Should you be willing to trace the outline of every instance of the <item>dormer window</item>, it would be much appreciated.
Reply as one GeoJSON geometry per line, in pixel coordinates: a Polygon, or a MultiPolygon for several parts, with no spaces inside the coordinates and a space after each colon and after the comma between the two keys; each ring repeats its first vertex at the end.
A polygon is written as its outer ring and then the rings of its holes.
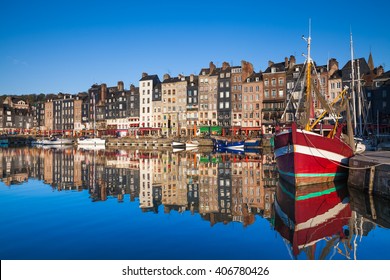
{"type": "Polygon", "coordinates": [[[271,68],[271,73],[276,73],[276,68],[274,67],[271,68]]]}

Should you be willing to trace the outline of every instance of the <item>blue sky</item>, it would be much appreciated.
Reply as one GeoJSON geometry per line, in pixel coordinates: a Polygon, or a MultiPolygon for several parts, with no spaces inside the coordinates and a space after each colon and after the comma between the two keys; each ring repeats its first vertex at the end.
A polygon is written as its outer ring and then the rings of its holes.
{"type": "Polygon", "coordinates": [[[390,6],[389,1],[328,1],[324,2],[302,1],[183,1],[129,1],[119,0],[103,1],[71,0],[63,1],[21,0],[9,1],[1,0],[0,35],[0,94],[56,93],[60,92],[75,93],[88,90],[93,83],[105,83],[112,87],[120,80],[124,82],[127,89],[131,83],[137,85],[142,73],[158,74],[161,80],[163,74],[168,73],[172,75],[198,73],[201,68],[207,67],[212,60],[219,67],[225,60],[232,65],[239,65],[242,59],[253,63],[255,71],[266,70],[268,61],[281,62],[286,56],[295,55],[298,63],[304,61],[302,53],[306,52],[306,44],[300,37],[308,34],[309,17],[312,23],[312,55],[317,64],[325,64],[328,58],[333,57],[337,59],[341,68],[350,58],[349,35],[352,29],[354,42],[355,56],[367,58],[371,49],[375,65],[384,65],[386,72],[390,66],[390,31],[387,17],[390,6]],[[319,7],[310,7],[313,3],[319,7]]]}

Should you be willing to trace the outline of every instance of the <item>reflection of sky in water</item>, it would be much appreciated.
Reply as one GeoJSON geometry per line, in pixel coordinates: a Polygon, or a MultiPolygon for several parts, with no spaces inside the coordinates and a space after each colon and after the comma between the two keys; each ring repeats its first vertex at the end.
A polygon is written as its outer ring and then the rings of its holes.
{"type": "Polygon", "coordinates": [[[9,188],[2,184],[0,188],[0,202],[2,214],[0,220],[3,229],[0,233],[1,250],[0,259],[144,259],[269,259],[288,258],[288,254],[278,234],[271,229],[268,221],[256,215],[256,223],[245,228],[239,223],[230,223],[226,225],[219,223],[211,227],[209,222],[201,219],[198,213],[193,215],[188,211],[181,213],[173,211],[165,215],[161,204],[158,214],[142,212],[137,201],[129,203],[127,194],[122,204],[113,198],[103,202],[92,203],[86,191],[78,192],[72,191],[58,192],[38,181],[31,180],[26,184],[9,188]]]}
{"type": "MultiPolygon", "coordinates": [[[[290,205],[294,205],[294,213],[305,213],[306,217],[314,217],[313,224],[301,219],[298,223],[308,225],[301,241],[293,244],[306,244],[324,236],[324,232],[341,234],[344,238],[334,237],[340,252],[330,247],[325,259],[344,259],[346,251],[352,259],[354,251],[344,245],[353,245],[355,235],[348,240],[344,235],[353,223],[349,223],[350,211],[359,208],[358,218],[370,216],[371,206],[367,197],[351,192],[351,206],[346,204],[344,216],[326,214],[330,208],[341,209],[337,196],[329,194],[321,201],[316,200],[323,186],[317,185],[310,189],[309,199],[296,204],[291,203],[294,189],[278,180],[272,153],[263,155],[255,153],[236,155],[225,153],[173,153],[169,151],[113,150],[94,152],[77,151],[71,148],[63,150],[47,149],[10,148],[0,150],[1,165],[0,202],[0,259],[7,259],[275,259],[291,259],[290,243],[281,237],[293,240],[294,236],[280,215],[291,213],[290,205]],[[276,198],[280,207],[273,207],[276,198]]],[[[377,222],[387,228],[381,228],[366,220],[360,228],[365,235],[356,239],[357,259],[390,259],[388,201],[376,200],[377,222]]],[[[327,250],[330,244],[329,238],[316,242],[314,259],[319,259],[321,252],[327,250]]],[[[307,250],[298,254],[297,259],[307,259],[311,252],[307,250]]],[[[345,183],[335,186],[345,197],[345,183]]]]}
{"type": "MultiPolygon", "coordinates": [[[[290,259],[288,246],[268,221],[257,214],[255,223],[246,227],[236,221],[227,224],[217,223],[211,227],[210,222],[201,218],[200,214],[187,211],[182,213],[172,210],[168,213],[164,213],[163,205],[159,205],[159,213],[143,213],[139,207],[138,200],[130,203],[128,194],[124,198],[124,203],[118,203],[116,198],[109,198],[103,202],[92,202],[87,191],[54,191],[42,182],[30,179],[28,183],[7,187],[0,183],[0,222],[2,226],[0,233],[0,259],[290,259]]],[[[357,238],[357,259],[390,259],[389,230],[376,227],[365,236],[357,238]]],[[[341,255],[336,253],[332,259],[345,259],[341,255]]],[[[325,247],[325,242],[318,242],[317,249],[325,247]]],[[[307,258],[303,253],[297,258],[307,258]]]]}

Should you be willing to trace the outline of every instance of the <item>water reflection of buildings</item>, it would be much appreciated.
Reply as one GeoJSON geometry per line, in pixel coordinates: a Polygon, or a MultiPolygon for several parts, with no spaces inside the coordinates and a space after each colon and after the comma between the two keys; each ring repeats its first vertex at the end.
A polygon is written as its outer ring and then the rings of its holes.
{"type": "MultiPolygon", "coordinates": [[[[389,200],[378,198],[349,188],[347,201],[346,193],[338,191],[338,195],[330,194],[320,203],[307,203],[301,200],[291,202],[292,190],[285,186],[280,185],[274,159],[271,153],[261,154],[227,154],[173,153],[169,151],[128,150],[84,151],[69,149],[5,148],[0,150],[0,179],[6,186],[21,185],[30,178],[44,182],[52,187],[54,191],[88,191],[91,201],[95,202],[115,198],[120,202],[127,201],[137,203],[142,212],[157,212],[162,208],[164,213],[189,211],[193,214],[197,213],[212,226],[218,223],[225,224],[236,222],[246,226],[251,225],[257,217],[265,217],[291,246],[293,256],[303,254],[309,258],[324,258],[336,252],[349,259],[358,259],[361,239],[377,227],[390,228],[389,200]],[[313,213],[309,223],[305,223],[300,212],[307,216],[313,213]],[[314,249],[322,247],[324,253],[316,255],[314,249]],[[308,235],[304,236],[298,231],[301,227],[308,235]],[[336,244],[343,244],[344,249],[336,248],[336,244]],[[327,204],[331,211],[325,212],[327,204]]],[[[317,200],[301,192],[294,195],[308,198],[307,202],[317,200]]],[[[324,189],[332,189],[331,185],[324,189]]]]}
{"type": "Polygon", "coordinates": [[[30,177],[43,181],[57,191],[68,190],[88,190],[92,201],[105,201],[109,197],[115,197],[120,202],[124,201],[125,195],[129,195],[129,201],[138,201],[142,212],[157,212],[161,204],[166,214],[172,211],[198,213],[212,225],[219,222],[223,223],[238,222],[248,225],[253,223],[256,215],[261,215],[267,218],[271,217],[275,186],[271,182],[278,182],[273,178],[263,177],[276,175],[271,172],[274,164],[270,155],[253,154],[249,155],[181,153],[173,153],[169,151],[128,150],[124,151],[113,150],[101,151],[83,151],[72,149],[49,149],[26,148],[22,149],[4,149],[0,150],[2,160],[1,167],[1,180],[8,185],[25,182],[30,177]]]}
{"type": "Polygon", "coordinates": [[[0,156],[1,160],[0,169],[0,179],[8,186],[16,184],[20,184],[28,181],[29,176],[30,172],[30,169],[35,161],[28,151],[27,149],[19,149],[15,151],[7,149],[1,149],[0,156]]]}

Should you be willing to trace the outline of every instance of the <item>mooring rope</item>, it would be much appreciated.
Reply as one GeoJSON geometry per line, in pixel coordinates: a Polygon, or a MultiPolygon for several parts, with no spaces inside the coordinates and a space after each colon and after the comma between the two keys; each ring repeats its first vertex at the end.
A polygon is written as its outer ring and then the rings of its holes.
{"type": "MultiPolygon", "coordinates": [[[[331,162],[341,167],[348,168],[346,169],[359,170],[369,169],[372,167],[377,167],[383,165],[390,165],[390,163],[385,162],[372,165],[365,167],[353,167],[341,164],[327,157],[312,143],[303,130],[302,131],[302,132],[305,138],[318,152],[320,154],[326,159],[331,162]]],[[[368,158],[367,155],[366,158],[368,158]]]]}

